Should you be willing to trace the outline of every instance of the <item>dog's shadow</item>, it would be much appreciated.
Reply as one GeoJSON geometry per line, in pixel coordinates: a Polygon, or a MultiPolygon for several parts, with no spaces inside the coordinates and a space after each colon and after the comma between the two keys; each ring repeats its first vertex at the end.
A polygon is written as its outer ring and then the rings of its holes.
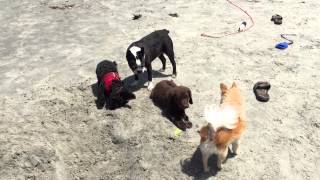
{"type": "MultiPolygon", "coordinates": [[[[124,84],[124,86],[133,92],[137,91],[142,88],[146,86],[143,85],[147,82],[147,72],[145,72],[140,74],[139,75],[139,80],[137,85],[135,86],[131,86],[131,85],[135,80],[133,75],[126,77],[123,79],[122,80],[124,84]]],[[[152,70],[153,78],[160,78],[169,77],[172,75],[164,74],[159,71],[152,70]]],[[[95,83],[91,85],[92,94],[96,97],[98,96],[98,85],[99,84],[95,83]]]]}
{"type": "MultiPolygon", "coordinates": [[[[210,170],[208,173],[204,172],[203,168],[202,157],[201,152],[199,146],[193,154],[191,158],[188,158],[180,162],[182,172],[188,175],[194,177],[194,179],[199,180],[205,180],[212,176],[214,176],[218,173],[219,169],[217,167],[217,157],[216,155],[212,155],[209,159],[208,162],[208,166],[210,170]]],[[[235,156],[228,149],[228,155],[226,160],[235,156]]]]}
{"type": "MultiPolygon", "coordinates": [[[[130,91],[135,92],[144,87],[145,87],[144,85],[147,81],[147,72],[146,72],[139,74],[139,80],[137,85],[135,86],[131,86],[129,85],[135,81],[134,76],[135,75],[132,75],[127,77],[122,80],[124,84],[124,86],[130,90],[130,91]]],[[[98,85],[99,84],[95,83],[91,85],[91,89],[93,96],[97,98],[98,96],[98,85]]],[[[153,77],[156,78],[160,78],[172,76],[170,75],[164,74],[161,72],[153,70],[153,77]]],[[[96,103],[96,105],[98,109],[98,105],[96,103]]]]}
{"type": "Polygon", "coordinates": [[[184,130],[180,128],[177,124],[177,119],[175,119],[174,115],[171,113],[169,111],[166,107],[163,107],[160,105],[155,101],[151,99],[152,103],[153,101],[154,106],[158,107],[161,111],[161,115],[167,119],[174,125],[181,130],[184,130]]]}
{"type": "Polygon", "coordinates": [[[95,83],[91,85],[91,89],[92,93],[94,96],[94,97],[98,97],[98,85],[99,84],[95,83]]]}
{"type": "MultiPolygon", "coordinates": [[[[147,87],[144,84],[148,81],[147,78],[147,71],[143,72],[145,73],[140,73],[139,76],[139,80],[137,85],[135,86],[131,86],[131,85],[135,80],[134,75],[129,76],[125,78],[122,80],[124,83],[125,87],[129,89],[130,91],[135,92],[141,89],[142,88],[147,87]]],[[[152,74],[153,78],[162,78],[171,76],[171,74],[164,74],[161,72],[160,71],[152,70],[152,74]]]]}

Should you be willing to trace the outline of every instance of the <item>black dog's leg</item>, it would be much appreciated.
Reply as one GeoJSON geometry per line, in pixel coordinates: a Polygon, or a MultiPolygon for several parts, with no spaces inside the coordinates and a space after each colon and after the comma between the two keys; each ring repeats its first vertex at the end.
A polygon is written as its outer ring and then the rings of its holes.
{"type": "Polygon", "coordinates": [[[163,54],[162,53],[159,57],[159,59],[160,59],[162,63],[162,67],[161,71],[165,71],[166,67],[166,60],[163,54]]]}
{"type": "Polygon", "coordinates": [[[146,63],[147,72],[148,76],[148,87],[147,88],[149,91],[153,89],[152,76],[152,69],[151,62],[149,61],[145,61],[149,63],[146,63]]]}
{"type": "Polygon", "coordinates": [[[176,63],[174,59],[174,55],[173,44],[172,40],[168,37],[168,39],[166,45],[163,49],[163,51],[168,57],[171,63],[173,68],[173,72],[172,77],[176,77],[177,76],[176,67],[176,63]]]}
{"type": "Polygon", "coordinates": [[[173,72],[172,76],[175,77],[177,76],[176,67],[176,63],[174,59],[174,53],[172,49],[170,50],[168,50],[167,54],[171,63],[173,68],[173,72]]]}

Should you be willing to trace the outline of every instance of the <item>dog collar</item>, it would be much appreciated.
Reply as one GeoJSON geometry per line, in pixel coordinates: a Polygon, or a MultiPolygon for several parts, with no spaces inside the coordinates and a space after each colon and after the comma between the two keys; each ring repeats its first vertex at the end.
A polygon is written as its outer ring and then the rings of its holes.
{"type": "Polygon", "coordinates": [[[102,79],[102,80],[104,84],[104,88],[107,95],[109,95],[111,92],[111,85],[113,80],[121,80],[119,74],[115,72],[112,72],[105,74],[102,79]]]}

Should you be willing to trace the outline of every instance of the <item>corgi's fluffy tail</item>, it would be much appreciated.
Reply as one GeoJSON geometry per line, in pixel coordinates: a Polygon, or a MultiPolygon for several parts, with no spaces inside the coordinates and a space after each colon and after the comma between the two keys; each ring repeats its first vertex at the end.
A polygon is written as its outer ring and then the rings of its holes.
{"type": "Polygon", "coordinates": [[[231,106],[226,106],[220,107],[208,106],[210,107],[206,107],[204,112],[205,118],[209,124],[210,122],[212,126],[215,131],[219,128],[222,127],[224,127],[228,129],[233,129],[238,121],[238,116],[236,110],[231,106]]]}

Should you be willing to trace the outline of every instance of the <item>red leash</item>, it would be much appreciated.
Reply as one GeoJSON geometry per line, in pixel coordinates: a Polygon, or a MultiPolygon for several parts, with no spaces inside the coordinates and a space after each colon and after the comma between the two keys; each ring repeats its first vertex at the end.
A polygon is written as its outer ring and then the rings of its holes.
{"type": "MultiPolygon", "coordinates": [[[[204,37],[215,38],[220,38],[236,34],[247,31],[254,26],[254,21],[250,14],[249,14],[244,10],[240,7],[229,0],[225,0],[228,2],[232,5],[236,7],[246,14],[250,19],[251,23],[251,25],[247,28],[242,31],[238,32],[234,32],[225,34],[219,36],[215,36],[209,35],[203,33],[200,35],[204,37]]],[[[218,33],[221,34],[223,33],[218,33]]]]}

